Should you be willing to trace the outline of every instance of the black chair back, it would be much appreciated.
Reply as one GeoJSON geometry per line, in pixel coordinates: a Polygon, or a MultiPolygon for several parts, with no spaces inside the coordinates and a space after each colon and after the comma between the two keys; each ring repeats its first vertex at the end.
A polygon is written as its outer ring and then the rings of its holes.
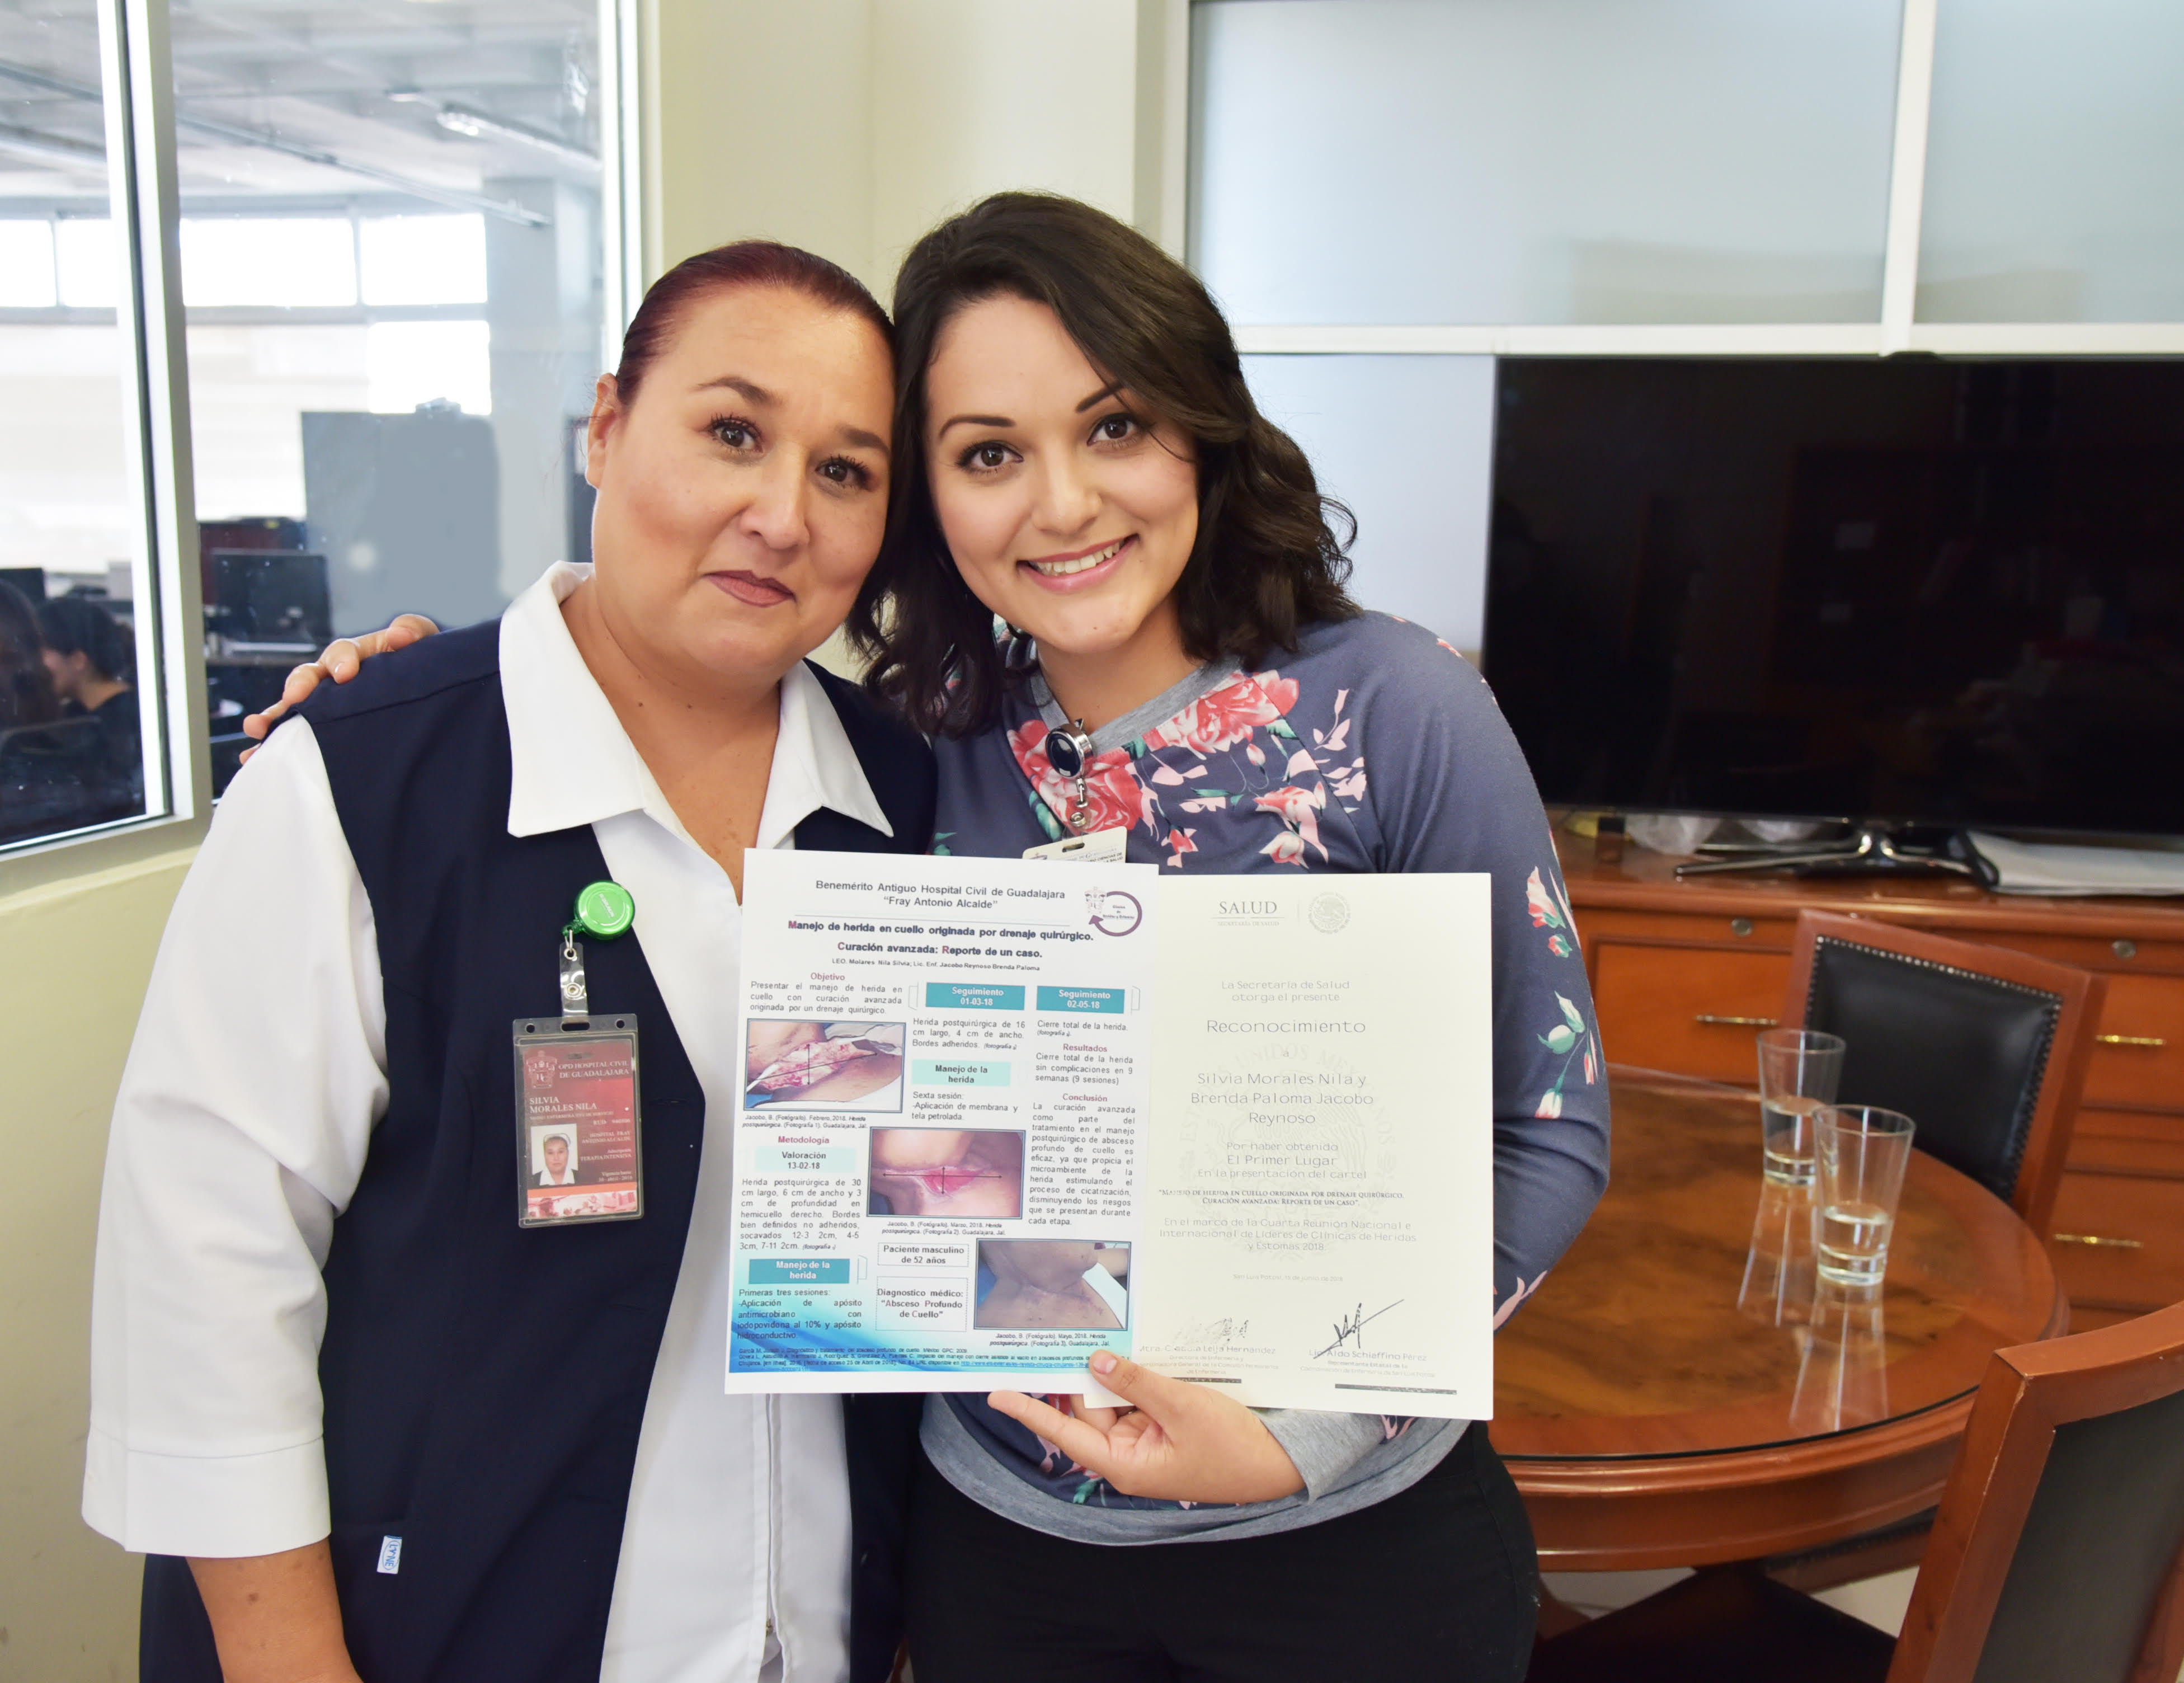
{"type": "Polygon", "coordinates": [[[2009,1201],[2014,1195],[2064,1004],[2059,994],[1823,934],[1815,945],[1803,1027],[1841,1036],[1847,1045],[1839,1093],[1841,1103],[1875,1105],[1908,1115],[1916,1125],[1915,1145],[2009,1201]]]}
{"type": "Polygon", "coordinates": [[[2148,1621],[2184,1546],[2184,1390],[2131,1408],[2059,1424],[1982,1649],[1974,1683],[2130,1683],[2141,1656],[2148,1621]]]}

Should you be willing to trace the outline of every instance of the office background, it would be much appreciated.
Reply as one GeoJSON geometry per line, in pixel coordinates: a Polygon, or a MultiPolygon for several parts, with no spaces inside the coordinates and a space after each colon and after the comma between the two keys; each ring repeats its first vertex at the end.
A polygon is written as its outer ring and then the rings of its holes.
{"type": "MultiPolygon", "coordinates": [[[[822,251],[886,293],[901,250],[939,216],[998,187],[1048,187],[1111,209],[1195,262],[1233,315],[1256,389],[1360,515],[1359,593],[1474,649],[1479,638],[1496,353],[2184,354],[2184,20],[2153,0],[572,0],[521,42],[494,36],[495,7],[397,1],[346,34],[336,6],[199,4],[173,20],[171,84],[158,78],[159,0],[86,0],[66,16],[128,32],[136,91],[71,139],[59,114],[0,163],[59,171],[0,204],[8,274],[0,304],[0,566],[38,565],[131,603],[152,708],[147,816],[81,839],[0,854],[0,1011],[14,1051],[0,1146],[26,1176],[0,1229],[0,1678],[104,1679],[134,1669],[136,1565],[78,1522],[91,1246],[108,1113],[164,915],[209,815],[220,702],[205,679],[195,521],[312,516],[312,421],[382,437],[418,421],[465,428],[500,465],[454,610],[488,612],[571,546],[570,421],[642,284],[688,253],[758,233],[822,251]],[[138,199],[176,229],[180,271],[148,295],[133,341],[95,231],[102,186],[82,180],[100,124],[135,148],[138,199]],[[351,148],[347,174],[251,140],[304,120],[287,99],[340,108],[306,151],[351,148]],[[457,186],[427,143],[479,148],[457,186]],[[415,135],[385,142],[388,102],[416,118],[415,135]]],[[[327,545],[329,574],[362,589],[380,560],[362,527],[327,545]]],[[[27,12],[0,12],[12,61],[36,45],[27,12]]],[[[0,94],[85,103],[16,77],[0,94]]],[[[366,447],[330,439],[330,471],[366,447]]]]}

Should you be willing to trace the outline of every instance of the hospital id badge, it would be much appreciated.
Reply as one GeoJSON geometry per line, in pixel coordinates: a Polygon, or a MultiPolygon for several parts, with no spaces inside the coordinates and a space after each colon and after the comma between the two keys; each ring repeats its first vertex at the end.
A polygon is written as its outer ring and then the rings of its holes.
{"type": "Polygon", "coordinates": [[[514,1024],[516,1099],[518,1222],[524,1228],[638,1218],[643,1214],[642,1170],[637,1023],[632,1014],[601,1014],[586,1017],[543,1017],[517,1020],[514,1024]]]}
{"type": "Polygon", "coordinates": [[[1128,828],[1117,826],[1082,837],[1069,837],[1026,850],[1022,855],[1026,860],[1056,861],[1079,863],[1122,862],[1126,857],[1128,828]]]}

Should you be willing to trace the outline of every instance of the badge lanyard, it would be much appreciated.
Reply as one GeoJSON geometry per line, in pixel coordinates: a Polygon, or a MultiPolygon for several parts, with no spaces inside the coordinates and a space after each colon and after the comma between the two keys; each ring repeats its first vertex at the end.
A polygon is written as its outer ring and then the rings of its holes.
{"type": "Polygon", "coordinates": [[[588,885],[577,896],[571,919],[560,933],[557,944],[560,1016],[519,1019],[514,1024],[519,1225],[528,1228],[632,1219],[644,1214],[637,1022],[632,1012],[592,1013],[582,938],[611,941],[628,932],[634,923],[634,900],[621,884],[604,879],[588,885]]]}
{"type": "Polygon", "coordinates": [[[1091,823],[1088,783],[1089,765],[1095,751],[1093,741],[1081,718],[1050,730],[1044,746],[1050,764],[1064,777],[1074,778],[1075,797],[1067,816],[1072,825],[1081,831],[1091,823]]]}
{"type": "Polygon", "coordinates": [[[562,930],[559,961],[563,1019],[588,1018],[590,1012],[583,950],[577,939],[580,933],[606,941],[617,939],[632,926],[634,917],[633,898],[625,888],[610,879],[592,883],[577,896],[572,919],[562,930]]]}

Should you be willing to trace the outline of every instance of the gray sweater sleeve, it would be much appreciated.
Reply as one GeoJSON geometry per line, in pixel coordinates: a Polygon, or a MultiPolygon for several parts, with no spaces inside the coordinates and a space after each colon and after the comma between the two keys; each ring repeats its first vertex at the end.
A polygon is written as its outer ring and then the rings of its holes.
{"type": "Polygon", "coordinates": [[[1380,1446],[1390,1435],[1382,1415],[1288,1409],[1260,1409],[1255,1411],[1305,1479],[1306,1501],[1315,1500],[1341,1481],[1372,1451],[1380,1446]]]}
{"type": "MultiPolygon", "coordinates": [[[[1606,1074],[1584,968],[1552,842],[1529,769],[1483,679],[1454,652],[1415,627],[1368,621],[1377,660],[1357,675],[1354,708],[1369,775],[1365,816],[1376,837],[1380,869],[1394,872],[1485,872],[1492,875],[1495,1078],[1495,1300],[1497,1326],[1530,1295],[1581,1228],[1607,1181],[1608,1111],[1606,1074]]],[[[1381,1416],[1266,1410],[1261,1416],[1306,1479],[1308,1497],[1334,1486],[1403,1424],[1381,1416]]]]}

